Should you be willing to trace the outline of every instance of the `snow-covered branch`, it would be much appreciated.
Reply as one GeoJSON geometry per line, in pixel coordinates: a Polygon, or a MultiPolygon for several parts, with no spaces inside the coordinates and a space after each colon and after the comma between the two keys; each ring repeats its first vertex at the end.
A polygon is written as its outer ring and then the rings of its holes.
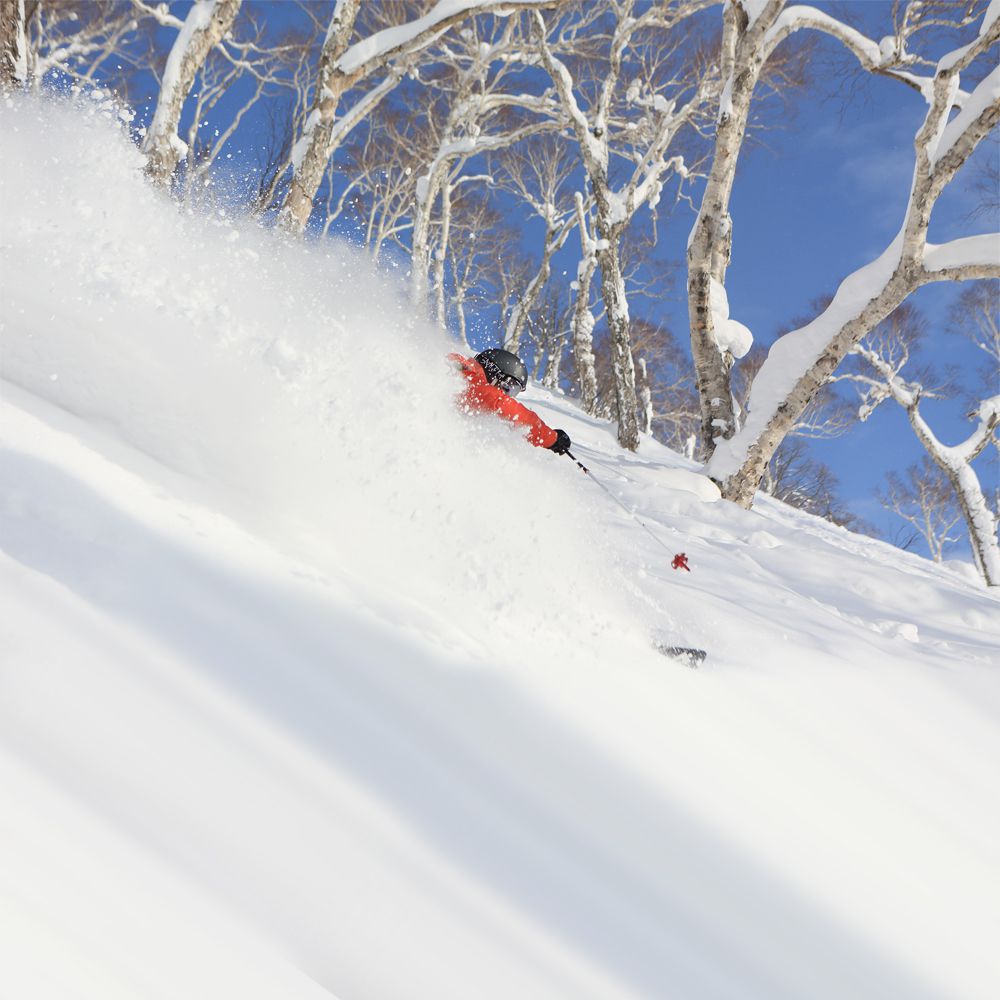
{"type": "Polygon", "coordinates": [[[383,29],[351,45],[350,41],[360,7],[360,0],[338,0],[322,51],[312,108],[293,160],[293,176],[280,216],[281,225],[292,234],[302,232],[312,211],[313,200],[327,165],[344,133],[334,129],[334,123],[341,98],[350,89],[395,60],[406,60],[415,56],[439,39],[451,28],[474,15],[482,14],[509,15],[519,10],[552,6],[556,0],[441,0],[425,15],[404,24],[383,29]]]}
{"type": "Polygon", "coordinates": [[[242,4],[242,0],[195,0],[168,56],[153,118],[141,148],[147,156],[147,174],[158,184],[168,184],[178,163],[187,153],[187,147],[178,134],[178,127],[183,106],[198,73],[210,52],[229,31],[242,4]]]}
{"type": "Polygon", "coordinates": [[[1000,233],[991,233],[957,239],[941,245],[927,244],[923,256],[923,266],[926,273],[925,281],[952,280],[964,280],[1000,278],[1000,233]]]}
{"type": "Polygon", "coordinates": [[[880,402],[891,398],[905,410],[912,429],[932,462],[947,478],[953,490],[968,531],[976,565],[988,586],[1000,586],[1000,549],[996,535],[997,517],[991,510],[972,464],[995,436],[1000,417],[1000,394],[984,399],[970,415],[977,424],[965,441],[953,446],[944,445],[930,427],[920,409],[921,400],[927,395],[921,383],[904,381],[901,373],[908,359],[908,350],[894,351],[899,345],[891,335],[879,348],[864,342],[855,345],[852,352],[869,366],[871,374],[860,373],[846,376],[864,387],[862,417],[868,415],[880,402]]]}
{"type": "MultiPolygon", "coordinates": [[[[930,155],[931,166],[941,177],[949,179],[968,157],[974,147],[997,123],[996,107],[1000,94],[1000,67],[997,67],[979,84],[964,102],[959,114],[946,124],[930,155]]],[[[995,33],[1000,38],[1000,21],[995,33]]]]}
{"type": "Polygon", "coordinates": [[[925,119],[914,139],[913,181],[903,223],[897,236],[877,259],[844,280],[828,307],[808,325],[785,336],[774,345],[754,384],[748,420],[732,438],[718,443],[705,471],[722,485],[724,496],[748,507],[770,457],[798,418],[852,348],[915,290],[928,282],[996,276],[1000,267],[997,251],[1000,235],[973,236],[936,247],[927,244],[927,233],[933,209],[942,191],[989,130],[1000,120],[1000,95],[991,72],[966,101],[964,109],[948,124],[960,87],[959,71],[1000,39],[997,0],[989,7],[975,42],[938,61],[935,74],[927,89],[929,105],[925,119]],[[948,151],[935,157],[945,140],[948,151]]]}
{"type": "Polygon", "coordinates": [[[185,22],[170,13],[168,4],[164,2],[153,4],[146,3],[141,0],[131,0],[131,5],[140,13],[155,20],[159,25],[180,30],[184,29],[185,22]]]}
{"type": "Polygon", "coordinates": [[[673,74],[667,82],[658,79],[655,92],[643,98],[639,81],[632,81],[624,94],[626,107],[643,111],[643,128],[632,119],[621,136],[613,132],[613,113],[625,60],[646,31],[658,31],[658,58],[666,62],[673,40],[682,36],[684,21],[718,0],[681,0],[648,7],[638,14],[635,0],[623,0],[615,5],[598,77],[589,88],[578,88],[590,97],[585,111],[572,74],[548,37],[549,30],[540,14],[535,15],[540,58],[555,86],[566,119],[572,130],[594,199],[597,239],[596,259],[601,271],[601,286],[611,338],[619,444],[634,451],[639,442],[635,372],[630,339],[628,301],[621,263],[621,240],[637,212],[645,205],[656,205],[666,171],[674,169],[683,176],[686,170],[680,157],[668,156],[670,145],[683,126],[688,124],[710,103],[717,80],[707,67],[691,67],[689,76],[673,74]],[[630,151],[634,168],[627,182],[614,188],[610,177],[609,164],[613,149],[630,151]]]}

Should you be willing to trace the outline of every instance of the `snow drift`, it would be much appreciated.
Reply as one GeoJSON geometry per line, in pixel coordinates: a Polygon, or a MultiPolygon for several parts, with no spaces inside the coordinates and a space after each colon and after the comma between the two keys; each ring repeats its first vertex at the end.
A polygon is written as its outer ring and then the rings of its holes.
{"type": "Polygon", "coordinates": [[[991,997],[996,979],[1000,726],[1000,603],[960,569],[939,567],[769,502],[748,513],[717,502],[686,462],[646,439],[637,455],[621,455],[611,430],[556,396],[528,394],[549,422],[566,428],[602,481],[654,531],[659,543],[564,459],[525,446],[508,427],[456,413],[445,336],[414,319],[392,283],[346,246],[288,245],[243,219],[189,213],[151,191],[111,105],[91,100],[0,105],[0,795],[0,921],[0,993],[19,997],[462,998],[991,997]],[[710,647],[710,666],[690,672],[651,651],[653,633],[710,647]],[[673,547],[690,554],[692,574],[669,570],[673,547]]]}

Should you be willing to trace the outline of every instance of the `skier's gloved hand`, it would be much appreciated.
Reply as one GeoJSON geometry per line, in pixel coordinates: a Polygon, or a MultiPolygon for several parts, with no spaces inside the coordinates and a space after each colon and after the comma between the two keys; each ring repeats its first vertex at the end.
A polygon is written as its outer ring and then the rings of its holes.
{"type": "Polygon", "coordinates": [[[569,450],[572,443],[567,433],[561,429],[556,429],[555,432],[557,436],[555,442],[548,449],[559,455],[566,454],[569,450]]]}

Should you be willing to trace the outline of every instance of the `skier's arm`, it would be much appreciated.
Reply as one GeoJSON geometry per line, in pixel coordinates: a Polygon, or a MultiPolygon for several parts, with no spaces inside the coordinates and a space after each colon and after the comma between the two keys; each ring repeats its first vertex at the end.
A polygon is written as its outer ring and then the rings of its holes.
{"type": "Polygon", "coordinates": [[[476,386],[474,391],[484,407],[493,410],[505,419],[512,423],[525,426],[529,429],[527,440],[536,447],[549,448],[558,440],[557,432],[546,424],[537,414],[493,385],[476,386]]]}

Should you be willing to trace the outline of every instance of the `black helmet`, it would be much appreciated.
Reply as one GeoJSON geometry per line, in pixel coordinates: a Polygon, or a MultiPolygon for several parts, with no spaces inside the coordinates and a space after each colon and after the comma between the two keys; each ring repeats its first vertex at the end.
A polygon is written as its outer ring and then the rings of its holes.
{"type": "Polygon", "coordinates": [[[483,368],[489,383],[497,386],[510,394],[515,395],[526,387],[528,376],[526,366],[514,353],[502,349],[488,349],[476,355],[475,359],[483,368]]]}

